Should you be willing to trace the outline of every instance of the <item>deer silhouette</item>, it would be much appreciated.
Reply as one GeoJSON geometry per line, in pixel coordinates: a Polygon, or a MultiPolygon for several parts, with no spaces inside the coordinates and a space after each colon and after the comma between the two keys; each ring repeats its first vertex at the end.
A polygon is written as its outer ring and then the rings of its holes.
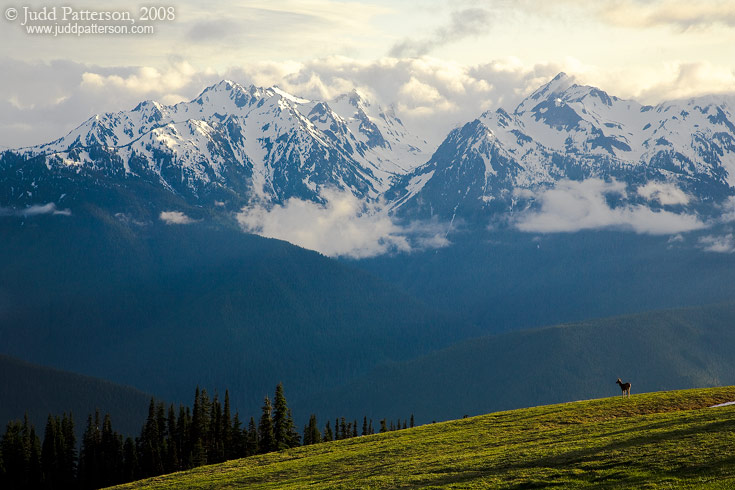
{"type": "Polygon", "coordinates": [[[631,383],[629,382],[623,383],[619,377],[616,382],[620,387],[622,391],[622,395],[621,396],[625,397],[627,393],[628,398],[630,395],[631,383]]]}

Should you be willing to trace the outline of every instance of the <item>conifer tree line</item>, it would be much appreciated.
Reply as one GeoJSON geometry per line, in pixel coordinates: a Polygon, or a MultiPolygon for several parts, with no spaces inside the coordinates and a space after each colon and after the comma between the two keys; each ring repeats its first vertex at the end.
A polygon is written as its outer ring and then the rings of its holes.
{"type": "MultiPolygon", "coordinates": [[[[48,417],[42,441],[26,414],[23,421],[11,421],[0,441],[0,488],[40,490],[94,489],[201,466],[296,447],[343,439],[374,434],[373,421],[364,416],[360,429],[357,420],[335,419],[333,429],[329,420],[320,431],[316,415],[312,414],[301,435],[296,428],[291,411],[288,407],[283,387],[279,382],[272,403],[269,397],[265,397],[258,422],[252,417],[246,422],[236,413],[232,417],[228,390],[221,401],[216,392],[212,399],[205,389],[196,388],[193,407],[165,405],[152,399],[149,405],[148,415],[138,438],[125,437],[113,430],[110,415],[97,412],[87,417],[84,433],[78,449],[72,413],[48,417]]],[[[381,432],[415,426],[412,414],[409,422],[379,420],[381,432]]]]}

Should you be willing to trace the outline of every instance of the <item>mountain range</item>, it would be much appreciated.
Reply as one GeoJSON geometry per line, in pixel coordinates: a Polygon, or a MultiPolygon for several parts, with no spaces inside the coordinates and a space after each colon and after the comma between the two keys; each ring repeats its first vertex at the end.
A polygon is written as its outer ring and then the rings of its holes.
{"type": "MultiPolygon", "coordinates": [[[[595,179],[608,183],[601,191],[611,206],[635,205],[679,215],[684,211],[709,218],[720,214],[735,190],[735,104],[730,96],[707,96],[649,106],[611,96],[597,88],[578,84],[563,72],[524,99],[511,113],[499,107],[453,130],[433,153],[430,145],[404,127],[393,108],[383,109],[355,91],[328,101],[306,100],[276,88],[245,87],[227,80],[207,88],[194,100],[169,106],[146,100],[132,110],[93,116],[66,136],[46,144],[5,152],[0,160],[1,204],[15,209],[37,204],[83,201],[89,192],[120,193],[120,189],[145,188],[149,205],[175,202],[216,212],[233,212],[252,202],[271,206],[293,199],[325,204],[330,189],[347,192],[362,200],[380,202],[397,218],[480,221],[484,224],[498,214],[518,213],[543,206],[543,192],[562,182],[595,179]]],[[[113,201],[120,208],[124,201],[113,201]]]]}

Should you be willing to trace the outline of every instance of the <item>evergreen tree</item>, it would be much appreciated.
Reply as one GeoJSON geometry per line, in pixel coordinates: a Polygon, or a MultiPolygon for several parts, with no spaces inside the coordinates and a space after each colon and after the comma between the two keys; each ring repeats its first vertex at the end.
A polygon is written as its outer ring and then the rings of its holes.
{"type": "Polygon", "coordinates": [[[228,460],[234,458],[235,451],[233,446],[236,446],[235,436],[232,425],[233,425],[231,414],[229,391],[226,389],[221,424],[221,434],[223,449],[223,459],[228,460]]]}
{"type": "Polygon", "coordinates": [[[192,413],[190,437],[191,455],[191,467],[197,467],[207,464],[207,458],[206,439],[208,435],[210,401],[206,390],[201,389],[197,386],[195,393],[195,399],[192,413]]]}
{"type": "Polygon", "coordinates": [[[282,383],[279,383],[276,388],[273,409],[273,427],[276,446],[278,450],[297,446],[299,443],[299,437],[294,425],[291,413],[287,405],[282,383]]]}
{"type": "Polygon", "coordinates": [[[309,430],[309,428],[308,424],[304,425],[303,432],[303,445],[305,446],[313,444],[309,430]]]}
{"type": "Polygon", "coordinates": [[[100,418],[99,410],[96,410],[94,418],[88,414],[87,425],[82,440],[82,446],[79,461],[79,474],[78,476],[81,488],[87,489],[98,488],[100,485],[100,477],[99,473],[100,465],[100,449],[101,441],[100,418]]]}
{"type": "Polygon", "coordinates": [[[223,426],[223,418],[222,407],[216,392],[210,407],[210,423],[208,441],[209,441],[208,454],[208,463],[218,463],[224,461],[223,426]]]}
{"type": "Polygon", "coordinates": [[[287,411],[287,431],[288,429],[287,437],[287,441],[288,447],[296,447],[300,446],[301,442],[301,438],[299,433],[296,428],[293,418],[292,413],[290,407],[287,411]]]}
{"type": "Polygon", "coordinates": [[[365,436],[369,434],[368,429],[368,423],[367,418],[368,417],[364,416],[361,435],[364,436],[365,436]]]}
{"type": "Polygon", "coordinates": [[[177,443],[179,458],[180,469],[189,469],[193,467],[193,450],[191,441],[192,425],[192,418],[190,408],[181,405],[179,409],[179,416],[177,422],[177,443]]]}
{"type": "Polygon", "coordinates": [[[266,395],[262,409],[262,413],[258,429],[258,434],[259,438],[258,443],[260,453],[267,453],[277,450],[277,449],[272,418],[272,406],[269,397],[266,395]]]}
{"type": "Polygon", "coordinates": [[[179,438],[179,434],[174,406],[172,403],[169,407],[167,421],[168,422],[166,444],[166,457],[164,463],[166,472],[174,472],[182,469],[179,460],[180,447],[179,438]]]}
{"type": "Polygon", "coordinates": [[[349,433],[347,431],[347,427],[345,417],[341,417],[340,428],[340,437],[341,439],[345,439],[349,437],[349,433]]]}
{"type": "Polygon", "coordinates": [[[212,401],[210,399],[206,389],[202,389],[200,393],[201,422],[200,420],[202,437],[205,447],[208,447],[209,443],[207,440],[207,438],[210,433],[211,417],[210,418],[212,401]]]}
{"type": "Polygon", "coordinates": [[[99,462],[100,468],[98,472],[99,476],[99,485],[104,486],[108,486],[113,485],[122,481],[123,443],[122,436],[113,430],[109,413],[104,416],[99,449],[99,462]]]}
{"type": "Polygon", "coordinates": [[[330,426],[330,421],[327,421],[324,431],[323,440],[323,442],[328,442],[334,440],[334,438],[332,430],[330,426]]]}
{"type": "Polygon", "coordinates": [[[63,455],[64,447],[60,424],[60,419],[49,414],[44,432],[44,437],[41,454],[42,464],[42,478],[46,489],[58,488],[58,483],[61,478],[61,474],[63,467],[63,455]]]}
{"type": "Polygon", "coordinates": [[[310,429],[310,437],[314,444],[321,442],[321,435],[318,426],[317,416],[313,413],[310,417],[309,425],[310,429]]]}
{"type": "Polygon", "coordinates": [[[35,426],[29,425],[27,413],[24,418],[24,425],[23,429],[24,439],[24,446],[28,448],[28,457],[27,484],[29,489],[40,489],[42,481],[41,442],[35,431],[35,426]]]}
{"type": "Polygon", "coordinates": [[[414,415],[412,412],[410,419],[410,426],[412,429],[415,425],[414,415]]]}
{"type": "Polygon", "coordinates": [[[207,464],[207,453],[205,449],[201,438],[199,438],[193,443],[192,454],[192,466],[195,467],[202,466],[207,464]]]}
{"type": "Polygon", "coordinates": [[[166,415],[166,409],[163,402],[156,403],[156,415],[157,435],[157,439],[156,443],[160,452],[162,473],[166,473],[165,462],[169,458],[168,447],[166,443],[168,438],[168,421],[166,415]]]}
{"type": "Polygon", "coordinates": [[[135,442],[131,437],[127,437],[124,443],[123,450],[122,475],[121,476],[122,481],[127,482],[134,481],[140,478],[140,471],[138,463],[138,456],[135,442]]]}
{"type": "Polygon", "coordinates": [[[259,447],[259,441],[258,434],[255,422],[253,417],[251,417],[248,425],[246,441],[246,456],[249,456],[257,454],[260,452],[259,447]]]}
{"type": "Polygon", "coordinates": [[[159,402],[156,406],[156,417],[158,440],[157,440],[159,447],[163,442],[167,437],[168,433],[168,426],[166,414],[166,410],[163,402],[159,402]]]}
{"type": "Polygon", "coordinates": [[[29,423],[27,413],[22,423],[18,421],[12,421],[7,424],[5,434],[1,437],[0,448],[0,461],[2,461],[0,472],[0,487],[12,489],[16,488],[23,489],[42,489],[43,475],[41,442],[33,426],[29,423]]]}
{"type": "Polygon", "coordinates": [[[201,431],[202,422],[202,418],[200,402],[200,389],[198,384],[195,390],[194,403],[192,411],[191,437],[192,443],[197,439],[201,439],[202,435],[201,431]]]}
{"type": "Polygon", "coordinates": [[[64,413],[62,417],[61,427],[64,443],[64,468],[62,482],[64,487],[68,488],[72,486],[76,479],[77,471],[77,443],[73,418],[71,411],[68,416],[64,413]]]}
{"type": "Polygon", "coordinates": [[[370,419],[368,427],[368,434],[375,434],[372,422],[372,419],[370,419]]]}
{"type": "Polygon", "coordinates": [[[358,434],[357,429],[357,420],[353,420],[352,427],[352,431],[351,436],[353,437],[357,437],[358,434]]]}
{"type": "Polygon", "coordinates": [[[384,433],[388,431],[386,420],[387,419],[381,419],[380,422],[380,433],[384,433]]]}
{"type": "Polygon", "coordinates": [[[5,473],[4,478],[4,488],[14,489],[15,488],[23,488],[27,485],[28,479],[29,454],[24,446],[22,431],[22,424],[18,421],[12,421],[7,424],[5,433],[0,444],[0,452],[2,456],[5,473]]]}
{"type": "Polygon", "coordinates": [[[141,472],[144,477],[156,476],[164,473],[160,433],[159,428],[160,423],[154,398],[150,400],[148,416],[139,439],[139,456],[138,460],[141,472]]]}
{"type": "Polygon", "coordinates": [[[239,414],[237,411],[234,417],[230,430],[230,446],[227,457],[229,459],[241,458],[246,456],[246,449],[247,430],[242,428],[242,424],[239,418],[239,414]]]}
{"type": "Polygon", "coordinates": [[[304,445],[315,444],[322,442],[322,437],[319,431],[318,426],[317,419],[315,414],[311,414],[308,425],[306,427],[305,425],[303,443],[304,445]]]}
{"type": "Polygon", "coordinates": [[[210,426],[210,409],[211,411],[210,401],[206,390],[196,387],[194,406],[192,416],[191,434],[192,456],[192,462],[193,466],[200,466],[207,463],[207,449],[209,445],[210,426]]]}

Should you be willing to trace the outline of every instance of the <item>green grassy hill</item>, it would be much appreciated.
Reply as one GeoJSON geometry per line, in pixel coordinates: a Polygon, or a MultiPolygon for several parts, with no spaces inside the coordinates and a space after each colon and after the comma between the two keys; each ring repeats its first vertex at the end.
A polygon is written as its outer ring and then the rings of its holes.
{"type": "Polygon", "coordinates": [[[735,406],[708,409],[711,405],[735,400],[735,387],[726,387],[635,395],[627,400],[617,397],[501,412],[394,432],[316,445],[229,462],[125,485],[117,488],[188,489],[245,488],[251,489],[460,488],[702,488],[722,489],[735,487],[735,406]]]}

